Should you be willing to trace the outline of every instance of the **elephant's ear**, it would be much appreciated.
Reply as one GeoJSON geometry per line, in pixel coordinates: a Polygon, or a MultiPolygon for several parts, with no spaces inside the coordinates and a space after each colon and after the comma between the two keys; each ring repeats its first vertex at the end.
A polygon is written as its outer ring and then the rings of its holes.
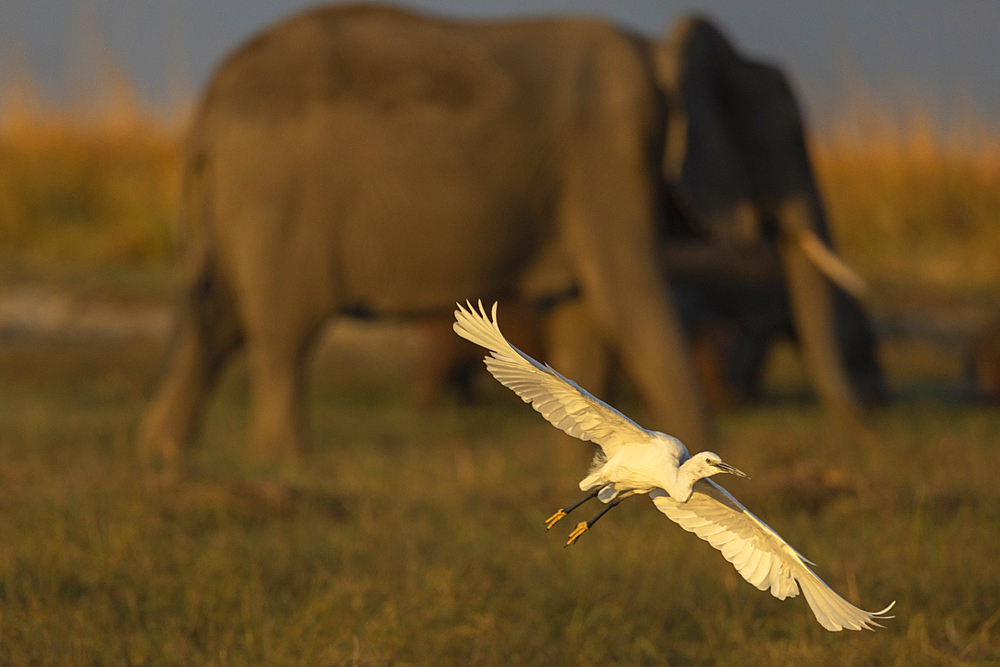
{"type": "Polygon", "coordinates": [[[664,171],[675,197],[699,219],[704,235],[715,240],[745,244],[757,242],[761,232],[761,204],[788,196],[789,192],[775,192],[775,186],[813,188],[813,183],[795,183],[803,174],[776,174],[792,151],[804,151],[800,116],[786,79],[779,69],[741,57],[714,24],[695,15],[681,20],[659,48],[657,64],[669,111],[664,171]]]}
{"type": "Polygon", "coordinates": [[[718,29],[703,17],[691,16],[679,21],[659,49],[658,71],[665,90],[669,113],[664,168],[673,195],[681,207],[696,219],[702,235],[717,240],[731,240],[742,235],[736,230],[746,226],[746,205],[751,196],[740,148],[734,134],[733,122],[728,109],[734,94],[730,82],[740,60],[718,29]]]}

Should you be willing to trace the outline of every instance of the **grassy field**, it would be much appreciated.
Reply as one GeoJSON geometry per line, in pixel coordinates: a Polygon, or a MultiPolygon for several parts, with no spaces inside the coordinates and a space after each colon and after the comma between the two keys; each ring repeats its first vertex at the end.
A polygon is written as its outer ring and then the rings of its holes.
{"type": "Polygon", "coordinates": [[[893,285],[937,292],[944,290],[1000,292],[1000,274],[996,260],[1000,247],[1000,131],[973,119],[948,129],[935,127],[917,111],[909,121],[892,120],[890,115],[875,108],[855,111],[867,121],[826,133],[812,142],[814,164],[839,250],[876,285],[893,285]]]}
{"type": "MultiPolygon", "coordinates": [[[[725,479],[726,486],[817,564],[818,573],[855,604],[874,609],[896,599],[896,617],[877,633],[828,633],[814,621],[803,598],[780,602],[746,584],[711,547],[673,525],[644,498],[629,500],[569,549],[562,546],[571,524],[544,531],[544,517],[577,497],[589,454],[588,445],[554,438],[551,427],[526,406],[498,390],[485,407],[423,414],[412,409],[402,384],[344,379],[348,368],[334,356],[318,360],[310,404],[318,443],[296,478],[278,484],[250,476],[240,467],[247,392],[245,369],[236,367],[225,380],[186,483],[164,491],[145,479],[130,442],[162,352],[158,345],[21,340],[0,345],[0,630],[0,664],[538,665],[985,664],[1000,662],[1000,539],[1000,441],[995,410],[942,403],[924,388],[877,415],[874,437],[862,441],[834,427],[810,401],[787,399],[723,416],[720,452],[754,479],[725,479]]],[[[927,386],[928,376],[953,372],[942,358],[915,377],[891,368],[896,387],[927,386]]],[[[776,395],[795,396],[802,380],[791,362],[772,373],[776,395]]]]}
{"type": "MultiPolygon", "coordinates": [[[[238,366],[226,376],[183,485],[164,489],[145,477],[133,447],[133,433],[164,356],[161,343],[139,340],[111,342],[11,337],[0,341],[0,664],[537,665],[671,664],[951,665],[1000,663],[1000,434],[997,409],[954,402],[961,352],[922,341],[890,340],[882,351],[898,401],[876,414],[874,434],[863,439],[841,430],[813,404],[792,354],[782,350],[769,372],[770,398],[764,405],[721,415],[719,453],[754,479],[724,479],[725,486],[813,561],[822,577],[852,602],[872,610],[897,599],[896,616],[879,633],[828,633],[814,621],[803,598],[780,602],[750,586],[711,547],[670,523],[644,498],[629,500],[570,548],[562,547],[571,524],[546,533],[542,522],[553,510],[575,499],[591,453],[587,445],[556,437],[540,417],[497,386],[482,408],[419,413],[412,407],[404,373],[365,380],[357,362],[329,355],[318,360],[309,397],[317,445],[294,478],[257,477],[242,466],[248,390],[245,369],[238,366]]],[[[114,296],[161,298],[173,290],[171,228],[180,176],[176,133],[148,124],[92,128],[30,119],[0,127],[0,287],[25,284],[114,296]]],[[[814,144],[818,170],[843,254],[871,280],[882,303],[933,296],[995,307],[1000,288],[1000,170],[990,152],[961,150],[942,138],[908,130],[901,134],[833,135],[814,144]]]]}

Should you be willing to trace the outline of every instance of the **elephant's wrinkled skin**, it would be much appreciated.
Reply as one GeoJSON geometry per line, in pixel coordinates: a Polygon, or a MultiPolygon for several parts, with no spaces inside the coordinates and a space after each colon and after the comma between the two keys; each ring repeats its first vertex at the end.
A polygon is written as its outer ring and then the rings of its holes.
{"type": "MultiPolygon", "coordinates": [[[[189,233],[189,286],[168,371],[146,417],[140,438],[148,456],[170,460],[190,440],[209,389],[228,355],[244,344],[248,349],[254,394],[254,440],[265,458],[295,455],[305,437],[300,409],[304,362],[312,340],[331,315],[348,312],[406,316],[442,315],[464,298],[530,302],[574,287],[581,295],[578,315],[614,350],[651,410],[654,424],[700,450],[711,438],[711,429],[656,248],[663,215],[667,103],[661,84],[662,46],[599,21],[562,19],[477,24],[442,21],[373,6],[317,9],[264,32],[231,56],[217,72],[194,118],[187,159],[182,214],[189,233]]],[[[830,311],[829,291],[795,244],[784,244],[789,274],[830,311]]],[[[833,339],[822,336],[832,365],[839,363],[833,339]]]]}

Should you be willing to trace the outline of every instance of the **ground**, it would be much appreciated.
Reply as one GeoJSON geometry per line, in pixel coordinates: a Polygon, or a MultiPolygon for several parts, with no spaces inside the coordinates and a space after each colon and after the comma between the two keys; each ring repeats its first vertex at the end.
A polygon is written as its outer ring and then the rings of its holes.
{"type": "MultiPolygon", "coordinates": [[[[208,416],[206,433],[181,486],[163,489],[144,476],[132,444],[135,426],[161,364],[165,343],[158,337],[30,336],[8,332],[0,347],[0,623],[0,664],[583,664],[986,664],[1000,660],[1000,640],[992,628],[1000,616],[1000,486],[996,410],[957,403],[948,391],[960,364],[954,350],[898,339],[885,349],[897,401],[876,414],[873,436],[861,439],[835,425],[813,402],[791,351],[783,350],[772,366],[766,404],[721,416],[720,454],[753,478],[722,480],[727,488],[817,564],[818,574],[850,601],[872,610],[897,599],[896,616],[876,633],[828,633],[816,623],[802,598],[780,602],[746,584],[714,549],[670,523],[643,497],[628,500],[568,549],[562,527],[544,531],[545,517],[575,499],[591,453],[589,445],[554,435],[542,418],[498,385],[481,407],[419,413],[408,398],[405,362],[365,380],[356,365],[364,359],[331,345],[319,354],[311,386],[310,410],[318,444],[295,479],[255,476],[241,467],[247,393],[246,368],[238,363],[227,376],[208,416]]],[[[623,407],[641,420],[641,411],[625,397],[623,407]]]]}
{"type": "MultiPolygon", "coordinates": [[[[315,364],[308,400],[316,444],[295,476],[262,475],[243,466],[248,391],[245,365],[238,363],[226,374],[180,484],[168,488],[144,473],[134,447],[135,428],[162,366],[170,317],[166,304],[178,285],[173,249],[181,163],[177,135],[152,126],[88,128],[42,117],[0,131],[0,665],[154,664],[381,665],[948,665],[1000,663],[1000,465],[997,408],[962,402],[963,344],[1000,305],[1000,171],[995,130],[969,152],[912,130],[836,137],[812,145],[837,247],[873,286],[871,301],[893,394],[865,437],[843,430],[817,406],[791,350],[783,348],[769,367],[765,402],[721,415],[718,453],[753,479],[723,479],[726,488],[812,560],[819,575],[850,601],[871,610],[896,600],[895,617],[876,633],[828,633],[814,621],[804,599],[778,601],[744,582],[718,552],[663,517],[645,497],[628,499],[571,547],[563,547],[569,526],[544,531],[545,517],[576,499],[593,450],[562,435],[495,382],[479,407],[416,411],[408,389],[420,345],[403,329],[342,328],[331,333],[315,364]]],[[[615,404],[642,422],[642,411],[623,393],[615,404]]]]}

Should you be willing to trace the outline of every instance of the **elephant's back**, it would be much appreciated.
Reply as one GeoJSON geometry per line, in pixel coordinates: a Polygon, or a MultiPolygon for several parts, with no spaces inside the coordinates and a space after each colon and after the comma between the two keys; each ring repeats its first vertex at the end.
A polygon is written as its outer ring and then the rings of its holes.
{"type": "Polygon", "coordinates": [[[609,125],[618,128],[640,125],[627,115],[604,113],[599,123],[592,120],[603,100],[622,99],[606,83],[647,92],[649,81],[638,41],[613,26],[594,20],[560,19],[480,23],[443,20],[379,7],[337,7],[312,10],[263,32],[234,53],[218,70],[195,118],[191,146],[211,177],[216,244],[229,249],[299,244],[306,253],[324,252],[325,274],[334,276],[346,298],[387,310],[455,301],[451,294],[498,295],[512,291],[520,273],[536,259],[538,245],[553,239],[567,174],[584,171],[584,160],[593,160],[598,171],[610,163],[604,153],[573,154],[573,146],[600,143],[593,136],[609,125]],[[628,71],[606,65],[622,54],[633,67],[628,71]]]}
{"type": "Polygon", "coordinates": [[[356,105],[379,114],[423,106],[455,110],[478,107],[514,94],[528,100],[566,92],[559,79],[573,79],[580,56],[599,57],[601,49],[636,41],[633,37],[614,26],[594,19],[549,18],[503,22],[470,22],[417,14],[396,8],[371,5],[315,8],[262,31],[235,51],[218,68],[204,96],[198,115],[249,116],[277,121],[306,112],[310,106],[356,105]]]}
{"type": "Polygon", "coordinates": [[[475,52],[475,41],[464,39],[446,24],[391,8],[359,6],[320,8],[295,17],[256,36],[230,56],[218,70],[205,97],[203,111],[231,115],[267,116],[274,120],[302,113],[310,104],[331,105],[340,102],[366,103],[378,108],[408,100],[449,106],[468,104],[480,77],[488,76],[475,52]],[[419,72],[421,80],[415,80],[414,72],[419,72]]]}

